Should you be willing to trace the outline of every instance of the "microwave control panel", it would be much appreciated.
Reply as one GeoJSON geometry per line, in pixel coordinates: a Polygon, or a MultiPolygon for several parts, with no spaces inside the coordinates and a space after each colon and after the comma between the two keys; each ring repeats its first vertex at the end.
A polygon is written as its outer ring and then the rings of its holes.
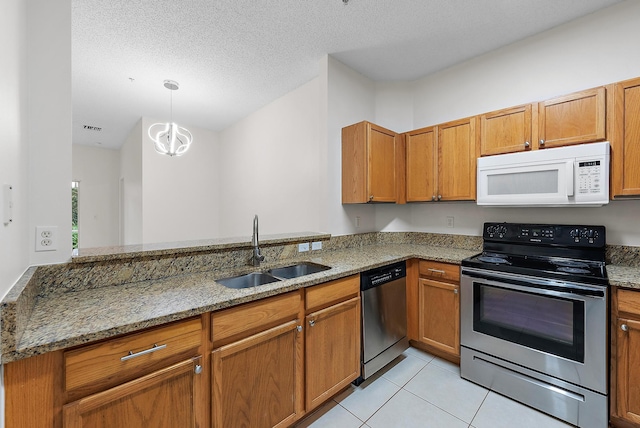
{"type": "Polygon", "coordinates": [[[581,161],[577,162],[578,169],[577,176],[577,192],[580,194],[597,194],[602,192],[604,183],[602,177],[602,173],[603,169],[600,160],[595,160],[591,161],[581,161]]]}

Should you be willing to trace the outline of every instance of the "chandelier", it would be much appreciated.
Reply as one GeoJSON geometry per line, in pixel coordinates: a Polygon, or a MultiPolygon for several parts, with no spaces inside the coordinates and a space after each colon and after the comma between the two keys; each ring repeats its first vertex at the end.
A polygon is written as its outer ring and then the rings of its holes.
{"type": "Polygon", "coordinates": [[[180,126],[173,121],[172,116],[172,93],[179,88],[179,84],[171,80],[164,80],[164,87],[171,91],[171,111],[170,122],[164,123],[155,123],[150,126],[148,130],[148,135],[154,143],[156,152],[170,156],[180,156],[186,152],[191,144],[193,139],[192,134],[185,128],[180,126]]]}

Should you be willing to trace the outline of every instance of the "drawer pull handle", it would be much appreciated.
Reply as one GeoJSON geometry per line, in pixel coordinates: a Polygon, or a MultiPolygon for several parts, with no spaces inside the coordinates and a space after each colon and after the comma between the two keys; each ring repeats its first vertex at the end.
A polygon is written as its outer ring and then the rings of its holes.
{"type": "Polygon", "coordinates": [[[125,356],[121,357],[121,361],[125,361],[144,355],[152,353],[158,351],[167,347],[167,345],[166,344],[160,345],[154,344],[151,348],[135,353],[129,350],[129,354],[125,356]]]}
{"type": "Polygon", "coordinates": [[[627,330],[628,332],[628,326],[626,324],[622,324],[621,326],[621,330],[626,332],[627,330]]]}
{"type": "Polygon", "coordinates": [[[435,273],[441,274],[444,275],[446,271],[437,269],[432,268],[428,268],[428,271],[435,273]]]}

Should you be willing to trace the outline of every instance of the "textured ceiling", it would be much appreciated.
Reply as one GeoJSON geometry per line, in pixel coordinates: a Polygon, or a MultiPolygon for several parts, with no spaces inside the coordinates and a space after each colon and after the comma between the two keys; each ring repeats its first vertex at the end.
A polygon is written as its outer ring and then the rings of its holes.
{"type": "Polygon", "coordinates": [[[614,4],[620,0],[349,0],[347,6],[340,0],[72,0],[73,143],[118,148],[141,116],[169,119],[170,92],[161,85],[167,79],[179,81],[180,89],[173,93],[173,119],[184,125],[214,130],[221,130],[316,76],[320,59],[329,54],[352,68],[376,81],[402,81],[413,80],[614,4]],[[101,128],[100,132],[84,130],[84,124],[101,128]]]}

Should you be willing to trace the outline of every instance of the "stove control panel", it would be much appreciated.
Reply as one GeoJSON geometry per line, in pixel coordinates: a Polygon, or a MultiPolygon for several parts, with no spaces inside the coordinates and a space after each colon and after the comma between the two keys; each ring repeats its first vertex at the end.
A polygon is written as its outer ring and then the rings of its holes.
{"type": "Polygon", "coordinates": [[[555,225],[528,224],[512,223],[485,223],[484,227],[483,236],[485,240],[508,243],[522,243],[543,244],[584,247],[604,247],[605,243],[605,226],[555,225]]]}

